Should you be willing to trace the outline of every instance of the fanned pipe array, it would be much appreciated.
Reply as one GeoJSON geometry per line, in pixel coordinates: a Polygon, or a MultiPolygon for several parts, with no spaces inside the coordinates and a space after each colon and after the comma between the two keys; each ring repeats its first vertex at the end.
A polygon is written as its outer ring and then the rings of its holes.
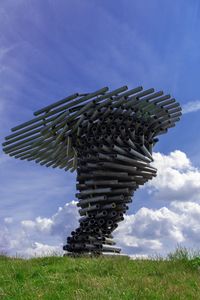
{"type": "Polygon", "coordinates": [[[5,152],[16,158],[29,161],[33,160],[41,165],[63,168],[72,172],[77,169],[77,194],[80,217],[79,226],[67,239],[67,243],[62,249],[74,253],[94,253],[99,254],[107,252],[120,253],[120,248],[114,246],[112,233],[117,227],[127,209],[135,190],[156,175],[156,169],[149,164],[153,161],[152,154],[153,147],[158,140],[157,136],[167,132],[169,128],[174,127],[181,115],[181,106],[169,95],[165,95],[162,91],[156,92],[152,89],[145,90],[141,87],[128,90],[127,85],[113,91],[109,92],[107,86],[93,93],[81,94],[74,94],[41,109],[33,113],[36,117],[31,120],[13,128],[13,133],[5,138],[6,140],[3,144],[5,152]]]}

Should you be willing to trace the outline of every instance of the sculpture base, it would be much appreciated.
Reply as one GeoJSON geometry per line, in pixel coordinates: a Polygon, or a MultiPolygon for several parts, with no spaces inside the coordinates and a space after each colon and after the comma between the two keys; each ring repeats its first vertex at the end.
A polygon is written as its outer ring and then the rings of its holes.
{"type": "Polygon", "coordinates": [[[109,257],[116,258],[123,257],[129,259],[130,259],[130,256],[129,256],[125,254],[120,254],[116,253],[116,254],[111,253],[113,254],[105,253],[98,253],[100,254],[96,253],[97,254],[90,252],[92,253],[80,253],[66,252],[68,253],[64,253],[63,256],[64,257],[66,256],[74,258],[84,258],[82,257],[87,258],[85,257],[90,258],[92,258],[107,257],[105,258],[109,257]]]}

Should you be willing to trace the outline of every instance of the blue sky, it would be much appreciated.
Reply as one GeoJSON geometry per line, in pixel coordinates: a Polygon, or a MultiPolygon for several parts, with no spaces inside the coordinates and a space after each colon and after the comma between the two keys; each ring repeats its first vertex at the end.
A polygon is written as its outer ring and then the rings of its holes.
{"type": "MultiPolygon", "coordinates": [[[[129,211],[130,218],[126,220],[133,230],[131,234],[137,241],[137,246],[127,246],[127,239],[122,242],[123,250],[131,254],[150,254],[154,251],[164,252],[174,247],[177,241],[168,234],[178,225],[179,231],[178,241],[198,248],[198,239],[190,232],[193,239],[189,239],[187,230],[182,227],[185,205],[189,213],[191,206],[198,212],[200,201],[199,173],[200,163],[200,98],[199,94],[200,62],[200,12],[199,1],[160,1],[156,0],[148,1],[87,1],[67,0],[49,1],[1,0],[0,9],[0,131],[1,143],[4,136],[8,135],[10,128],[31,118],[33,111],[75,92],[90,92],[108,85],[111,90],[127,84],[131,88],[141,85],[146,89],[151,87],[171,94],[180,102],[185,112],[179,124],[166,135],[161,137],[154,150],[157,154],[156,166],[161,167],[157,182],[147,185],[136,194],[129,211]],[[134,228],[138,215],[152,230],[134,233],[134,228]],[[176,214],[179,221],[173,225],[168,212],[176,214]],[[168,236],[170,247],[166,248],[160,234],[168,236]],[[168,225],[168,231],[161,232],[163,217],[168,225]],[[166,161],[173,161],[174,167],[163,169],[166,161]],[[175,186],[168,183],[172,177],[176,183],[178,177],[181,182],[175,186]],[[182,161],[182,166],[178,165],[177,161],[182,161]],[[152,222],[157,215],[157,223],[152,222]],[[174,171],[179,173],[174,178],[174,171]],[[180,239],[180,231],[184,238],[180,239]],[[146,214],[151,215],[149,220],[146,214]],[[159,230],[160,236],[156,235],[159,230]]],[[[39,166],[32,162],[18,161],[6,156],[1,151],[0,162],[0,250],[13,254],[17,252],[28,254],[50,249],[59,249],[63,238],[67,233],[67,223],[73,228],[76,217],[75,205],[70,201],[75,200],[75,174],[66,173],[61,170],[54,170],[39,166]],[[29,242],[25,244],[21,243],[25,238],[29,242]],[[73,210],[70,217],[68,209],[73,210]]],[[[200,232],[196,218],[193,227],[200,232]]],[[[116,234],[120,236],[125,228],[116,234]]]]}

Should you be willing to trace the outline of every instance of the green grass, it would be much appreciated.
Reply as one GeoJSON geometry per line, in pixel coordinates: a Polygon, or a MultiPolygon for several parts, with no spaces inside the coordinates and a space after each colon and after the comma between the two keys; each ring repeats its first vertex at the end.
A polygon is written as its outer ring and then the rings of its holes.
{"type": "Polygon", "coordinates": [[[74,258],[66,257],[53,257],[35,258],[28,260],[17,258],[11,258],[4,256],[0,256],[0,299],[10,300],[19,299],[27,300],[31,299],[50,299],[54,300],[59,299],[67,300],[74,299],[94,299],[105,300],[112,299],[116,300],[127,299],[150,299],[154,300],[161,299],[167,300],[184,299],[200,299],[200,256],[189,257],[187,251],[179,249],[174,253],[169,255],[167,260],[160,259],[138,260],[130,260],[125,257],[74,258]]]}

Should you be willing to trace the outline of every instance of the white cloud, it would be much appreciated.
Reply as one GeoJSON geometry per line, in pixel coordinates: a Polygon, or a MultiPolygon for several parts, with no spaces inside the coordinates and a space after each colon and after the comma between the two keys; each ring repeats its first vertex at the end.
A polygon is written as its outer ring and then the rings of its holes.
{"type": "Polygon", "coordinates": [[[63,253],[62,248],[59,246],[51,246],[47,244],[37,243],[39,242],[36,242],[32,243],[31,247],[27,247],[29,248],[23,250],[22,254],[23,258],[24,256],[28,257],[32,257],[37,256],[35,257],[58,255],[62,255],[63,253]]]}
{"type": "MultiPolygon", "coordinates": [[[[118,245],[121,246],[123,252],[135,257],[140,256],[145,257],[156,253],[164,255],[173,250],[179,244],[188,247],[192,247],[198,249],[200,241],[200,170],[194,167],[186,154],[178,150],[166,155],[159,153],[154,153],[154,164],[158,169],[158,176],[146,185],[146,189],[151,193],[150,198],[156,198],[158,204],[165,202],[164,207],[151,209],[143,207],[134,214],[125,216],[125,220],[121,223],[114,234],[118,245]]],[[[58,210],[53,216],[48,218],[39,216],[34,219],[26,219],[17,224],[12,216],[6,217],[3,224],[0,235],[0,251],[5,251],[9,254],[14,255],[17,253],[24,256],[45,255],[49,255],[56,252],[62,253],[62,246],[67,236],[69,236],[72,230],[78,227],[78,220],[79,216],[75,200],[61,207],[58,210]]]]}
{"type": "Polygon", "coordinates": [[[6,224],[11,224],[13,222],[13,218],[11,217],[8,217],[4,218],[5,225],[6,224]]]}
{"type": "Polygon", "coordinates": [[[183,106],[183,112],[184,114],[192,112],[195,112],[200,110],[200,100],[196,100],[198,101],[193,101],[189,102],[184,105],[183,106]]]}
{"type": "Polygon", "coordinates": [[[47,218],[37,217],[34,221],[30,220],[23,220],[21,223],[23,229],[28,232],[32,231],[32,232],[41,234],[45,234],[61,236],[62,238],[66,238],[66,235],[70,235],[70,232],[75,229],[78,225],[78,221],[79,216],[75,201],[71,201],[73,202],[68,203],[63,207],[59,207],[58,211],[51,218],[47,218]]]}
{"type": "Polygon", "coordinates": [[[70,235],[71,231],[78,227],[78,212],[75,201],[65,204],[65,206],[61,208],[61,206],[58,210],[51,218],[46,218],[38,217],[34,220],[24,220],[19,224],[13,224],[13,219],[11,223],[9,218],[4,218],[4,224],[0,232],[0,252],[6,252],[10,255],[34,256],[49,255],[53,253],[62,253],[62,246],[65,239],[70,235]]]}
{"type": "Polygon", "coordinates": [[[124,252],[133,255],[152,255],[156,254],[165,255],[175,249],[178,244],[191,248],[198,249],[200,240],[200,205],[192,202],[177,202],[179,201],[170,203],[169,208],[163,207],[160,209],[154,210],[146,208],[141,208],[137,213],[125,217],[125,219],[116,230],[115,237],[118,243],[122,248],[124,252]]]}
{"type": "Polygon", "coordinates": [[[153,199],[157,199],[157,204],[165,202],[165,206],[158,209],[151,209],[143,207],[134,214],[125,217],[125,221],[121,223],[115,234],[119,244],[120,244],[125,253],[141,255],[158,253],[165,254],[174,249],[179,244],[197,249],[199,248],[200,236],[200,170],[194,167],[186,154],[178,150],[166,155],[159,153],[154,153],[154,165],[158,170],[157,176],[145,186],[153,199]]]}
{"type": "Polygon", "coordinates": [[[159,200],[169,201],[179,200],[184,201],[188,200],[193,201],[200,202],[200,170],[194,167],[191,162],[186,155],[186,154],[178,150],[166,155],[159,153],[154,153],[154,166],[158,169],[157,176],[151,181],[147,185],[149,193],[153,195],[153,197],[159,200]]]}
{"type": "Polygon", "coordinates": [[[6,252],[7,254],[7,249],[9,248],[10,244],[10,236],[7,228],[6,227],[2,227],[0,231],[0,254],[6,252]]]}

